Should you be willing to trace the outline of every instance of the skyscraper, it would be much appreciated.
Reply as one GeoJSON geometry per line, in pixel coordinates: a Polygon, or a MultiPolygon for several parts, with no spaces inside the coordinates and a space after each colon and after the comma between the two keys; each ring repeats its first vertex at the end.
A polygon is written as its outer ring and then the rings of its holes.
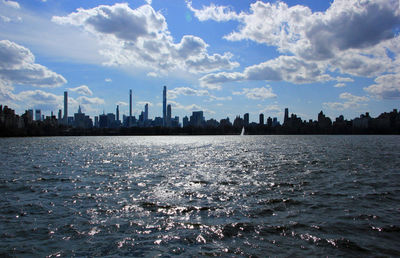
{"type": "Polygon", "coordinates": [[[245,113],[244,116],[244,125],[247,126],[249,125],[249,113],[245,113]]]}
{"type": "Polygon", "coordinates": [[[264,114],[261,113],[259,116],[259,123],[260,125],[264,125],[264,114]]]}
{"type": "Polygon", "coordinates": [[[288,108],[285,108],[284,123],[285,124],[288,120],[289,119],[288,112],[288,108]]]}
{"type": "Polygon", "coordinates": [[[63,119],[64,121],[64,125],[68,125],[68,93],[66,90],[64,93],[64,115],[63,119]]]}
{"type": "Polygon", "coordinates": [[[119,116],[119,105],[117,105],[116,112],[116,119],[118,123],[120,121],[119,116]]]}
{"type": "Polygon", "coordinates": [[[166,126],[166,116],[167,114],[166,115],[167,109],[166,111],[167,107],[167,90],[166,86],[164,86],[163,91],[163,126],[166,126]]]}
{"type": "Polygon", "coordinates": [[[145,106],[144,116],[144,120],[147,121],[148,119],[148,103],[146,103],[145,106]]]}
{"type": "Polygon", "coordinates": [[[132,117],[132,90],[130,90],[130,94],[129,105],[129,116],[132,117]]]}
{"type": "Polygon", "coordinates": [[[35,120],[37,121],[41,121],[42,120],[41,117],[41,110],[40,109],[36,109],[35,112],[35,120]]]}
{"type": "Polygon", "coordinates": [[[171,118],[172,114],[171,110],[171,106],[170,103],[167,107],[167,119],[166,126],[170,127],[171,125],[171,118]]]}

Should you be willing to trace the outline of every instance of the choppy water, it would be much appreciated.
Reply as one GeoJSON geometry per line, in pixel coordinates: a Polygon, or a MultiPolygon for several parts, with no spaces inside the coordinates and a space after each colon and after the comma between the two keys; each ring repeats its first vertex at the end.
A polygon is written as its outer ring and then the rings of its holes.
{"type": "Polygon", "coordinates": [[[236,256],[400,256],[400,136],[230,136],[170,137],[80,137],[0,139],[0,256],[147,256],[164,255],[198,256],[209,255],[236,256]]]}

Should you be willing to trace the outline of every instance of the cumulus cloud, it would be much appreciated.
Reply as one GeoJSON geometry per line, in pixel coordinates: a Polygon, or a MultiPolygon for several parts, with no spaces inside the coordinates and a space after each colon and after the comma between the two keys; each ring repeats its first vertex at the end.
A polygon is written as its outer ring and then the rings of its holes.
{"type": "MultiPolygon", "coordinates": [[[[144,5],[136,9],[132,9],[125,3],[111,6],[103,5],[90,9],[79,9],[75,12],[63,17],[54,16],[51,21],[60,24],[68,24],[79,27],[97,37],[99,41],[103,44],[103,48],[100,53],[108,59],[107,65],[133,65],[148,68],[153,70],[166,72],[174,70],[185,70],[194,73],[199,73],[215,71],[223,69],[232,69],[240,65],[231,60],[232,54],[229,53],[209,55],[207,49],[208,45],[200,38],[192,35],[186,35],[181,38],[180,42],[176,43],[173,41],[164,16],[160,12],[156,12],[150,5],[144,5]]],[[[154,76],[154,72],[150,74],[154,76]]]]}
{"type": "Polygon", "coordinates": [[[282,109],[279,106],[275,104],[271,105],[269,105],[259,111],[259,113],[272,114],[276,114],[280,113],[282,109]]]}
{"type": "Polygon", "coordinates": [[[0,79],[8,82],[12,84],[19,84],[30,85],[40,87],[56,87],[66,83],[66,79],[61,75],[58,74],[39,64],[35,63],[35,58],[29,49],[7,40],[0,40],[0,79]]]}
{"type": "Polygon", "coordinates": [[[167,92],[168,99],[176,99],[179,95],[190,96],[208,96],[211,94],[206,90],[199,90],[188,87],[179,87],[172,89],[167,92]]]}
{"type": "Polygon", "coordinates": [[[259,64],[247,67],[242,73],[238,72],[229,73],[225,72],[204,75],[200,80],[203,86],[215,84],[219,84],[228,82],[250,80],[277,81],[286,81],[298,84],[317,82],[322,82],[334,80],[330,75],[324,73],[324,67],[314,62],[308,62],[295,56],[280,56],[275,59],[270,60],[259,64]]]}
{"type": "Polygon", "coordinates": [[[388,74],[377,77],[375,80],[375,84],[369,86],[364,88],[364,90],[370,94],[370,95],[379,99],[400,99],[400,75],[398,74],[388,74]]]}
{"type": "Polygon", "coordinates": [[[195,111],[199,111],[200,110],[206,113],[211,114],[215,114],[215,112],[206,108],[200,106],[196,104],[184,105],[181,104],[175,101],[170,100],[169,102],[168,100],[168,104],[171,104],[172,110],[176,109],[181,110],[183,110],[187,112],[195,111]]]}
{"type": "Polygon", "coordinates": [[[7,6],[10,7],[17,9],[21,8],[20,7],[19,3],[15,1],[6,0],[2,0],[2,3],[7,6]]]}
{"type": "Polygon", "coordinates": [[[109,82],[108,83],[112,82],[112,79],[110,78],[105,78],[105,82],[109,82]]]}
{"type": "Polygon", "coordinates": [[[128,103],[126,102],[120,101],[116,103],[116,105],[123,106],[128,106],[128,103]]]}
{"type": "Polygon", "coordinates": [[[93,96],[93,92],[89,89],[89,87],[85,85],[82,85],[74,88],[68,88],[68,90],[75,92],[81,95],[93,96]]]}
{"type": "Polygon", "coordinates": [[[356,96],[351,94],[351,93],[346,92],[339,94],[339,98],[344,100],[344,102],[327,102],[323,103],[323,106],[329,109],[338,110],[352,109],[367,105],[363,102],[367,102],[370,99],[364,96],[356,96]]]}
{"type": "Polygon", "coordinates": [[[337,88],[344,87],[347,85],[345,83],[338,83],[333,86],[337,88]]]}
{"type": "Polygon", "coordinates": [[[261,100],[262,100],[270,98],[274,98],[278,95],[274,94],[271,87],[267,86],[268,87],[254,88],[245,88],[241,91],[235,92],[233,92],[233,95],[243,95],[247,97],[248,99],[261,100]]]}
{"type": "MultiPolygon", "coordinates": [[[[18,100],[18,101],[23,102],[26,106],[35,108],[36,109],[40,109],[44,111],[51,111],[56,110],[62,108],[63,99],[63,95],[58,95],[40,90],[30,90],[26,91],[23,91],[16,95],[18,100]]],[[[70,98],[69,99],[69,103],[74,102],[74,100],[70,98]]]]}
{"type": "Polygon", "coordinates": [[[232,20],[239,19],[239,15],[238,15],[230,8],[226,6],[217,6],[214,4],[209,5],[211,6],[204,6],[201,10],[193,8],[192,3],[191,1],[187,1],[187,6],[195,15],[200,21],[212,20],[219,21],[227,21],[232,20]]]}
{"type": "MultiPolygon", "coordinates": [[[[201,9],[195,9],[190,2],[186,5],[200,21],[211,20],[219,22],[235,20],[239,23],[237,29],[229,33],[224,38],[230,41],[249,40],[274,47],[285,55],[244,69],[243,73],[236,74],[218,73],[204,76],[200,81],[205,85],[219,84],[232,81],[255,80],[283,80],[298,84],[332,80],[327,72],[337,72],[357,76],[377,77],[389,71],[398,70],[399,63],[397,60],[400,53],[398,48],[399,36],[396,32],[400,24],[400,2],[396,0],[378,0],[374,1],[346,0],[335,0],[325,12],[313,12],[310,8],[301,5],[289,6],[285,2],[266,3],[259,1],[251,4],[248,12],[243,11],[238,13],[226,6],[217,6],[212,4],[201,9]],[[388,50],[395,54],[395,61],[387,55],[388,50]],[[284,66],[288,64],[292,72],[284,66]]],[[[348,77],[337,77],[343,79],[348,77]]]]}

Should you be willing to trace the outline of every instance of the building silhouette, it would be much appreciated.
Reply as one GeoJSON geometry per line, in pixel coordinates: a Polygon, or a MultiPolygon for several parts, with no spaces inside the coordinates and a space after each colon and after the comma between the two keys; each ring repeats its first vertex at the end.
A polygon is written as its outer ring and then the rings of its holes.
{"type": "Polygon", "coordinates": [[[166,126],[167,112],[167,90],[166,86],[164,86],[163,91],[163,126],[166,126]]]}
{"type": "Polygon", "coordinates": [[[64,121],[64,125],[68,125],[68,93],[66,90],[64,93],[64,118],[63,116],[64,121]]]}

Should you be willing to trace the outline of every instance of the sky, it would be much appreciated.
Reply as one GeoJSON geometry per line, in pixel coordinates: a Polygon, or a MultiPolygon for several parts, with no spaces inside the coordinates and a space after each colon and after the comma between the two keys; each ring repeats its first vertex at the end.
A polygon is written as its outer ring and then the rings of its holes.
{"type": "Polygon", "coordinates": [[[104,113],[114,113],[118,104],[121,114],[128,114],[129,90],[133,90],[133,114],[137,117],[148,102],[150,119],[162,115],[162,89],[166,84],[168,102],[172,107],[172,116],[190,116],[192,111],[203,110],[206,119],[214,118],[218,120],[228,117],[232,120],[238,115],[250,114],[250,121],[258,122],[259,113],[283,120],[285,107],[303,119],[316,119],[321,110],[331,118],[344,115],[345,119],[352,119],[367,111],[374,117],[400,107],[400,0],[336,0],[332,1],[310,0],[265,1],[153,0],[110,1],[38,0],[0,0],[0,104],[7,105],[19,114],[28,109],[41,109],[46,116],[63,108],[63,91],[69,91],[69,114],[77,113],[79,104],[84,112],[92,117],[104,113]]]}

